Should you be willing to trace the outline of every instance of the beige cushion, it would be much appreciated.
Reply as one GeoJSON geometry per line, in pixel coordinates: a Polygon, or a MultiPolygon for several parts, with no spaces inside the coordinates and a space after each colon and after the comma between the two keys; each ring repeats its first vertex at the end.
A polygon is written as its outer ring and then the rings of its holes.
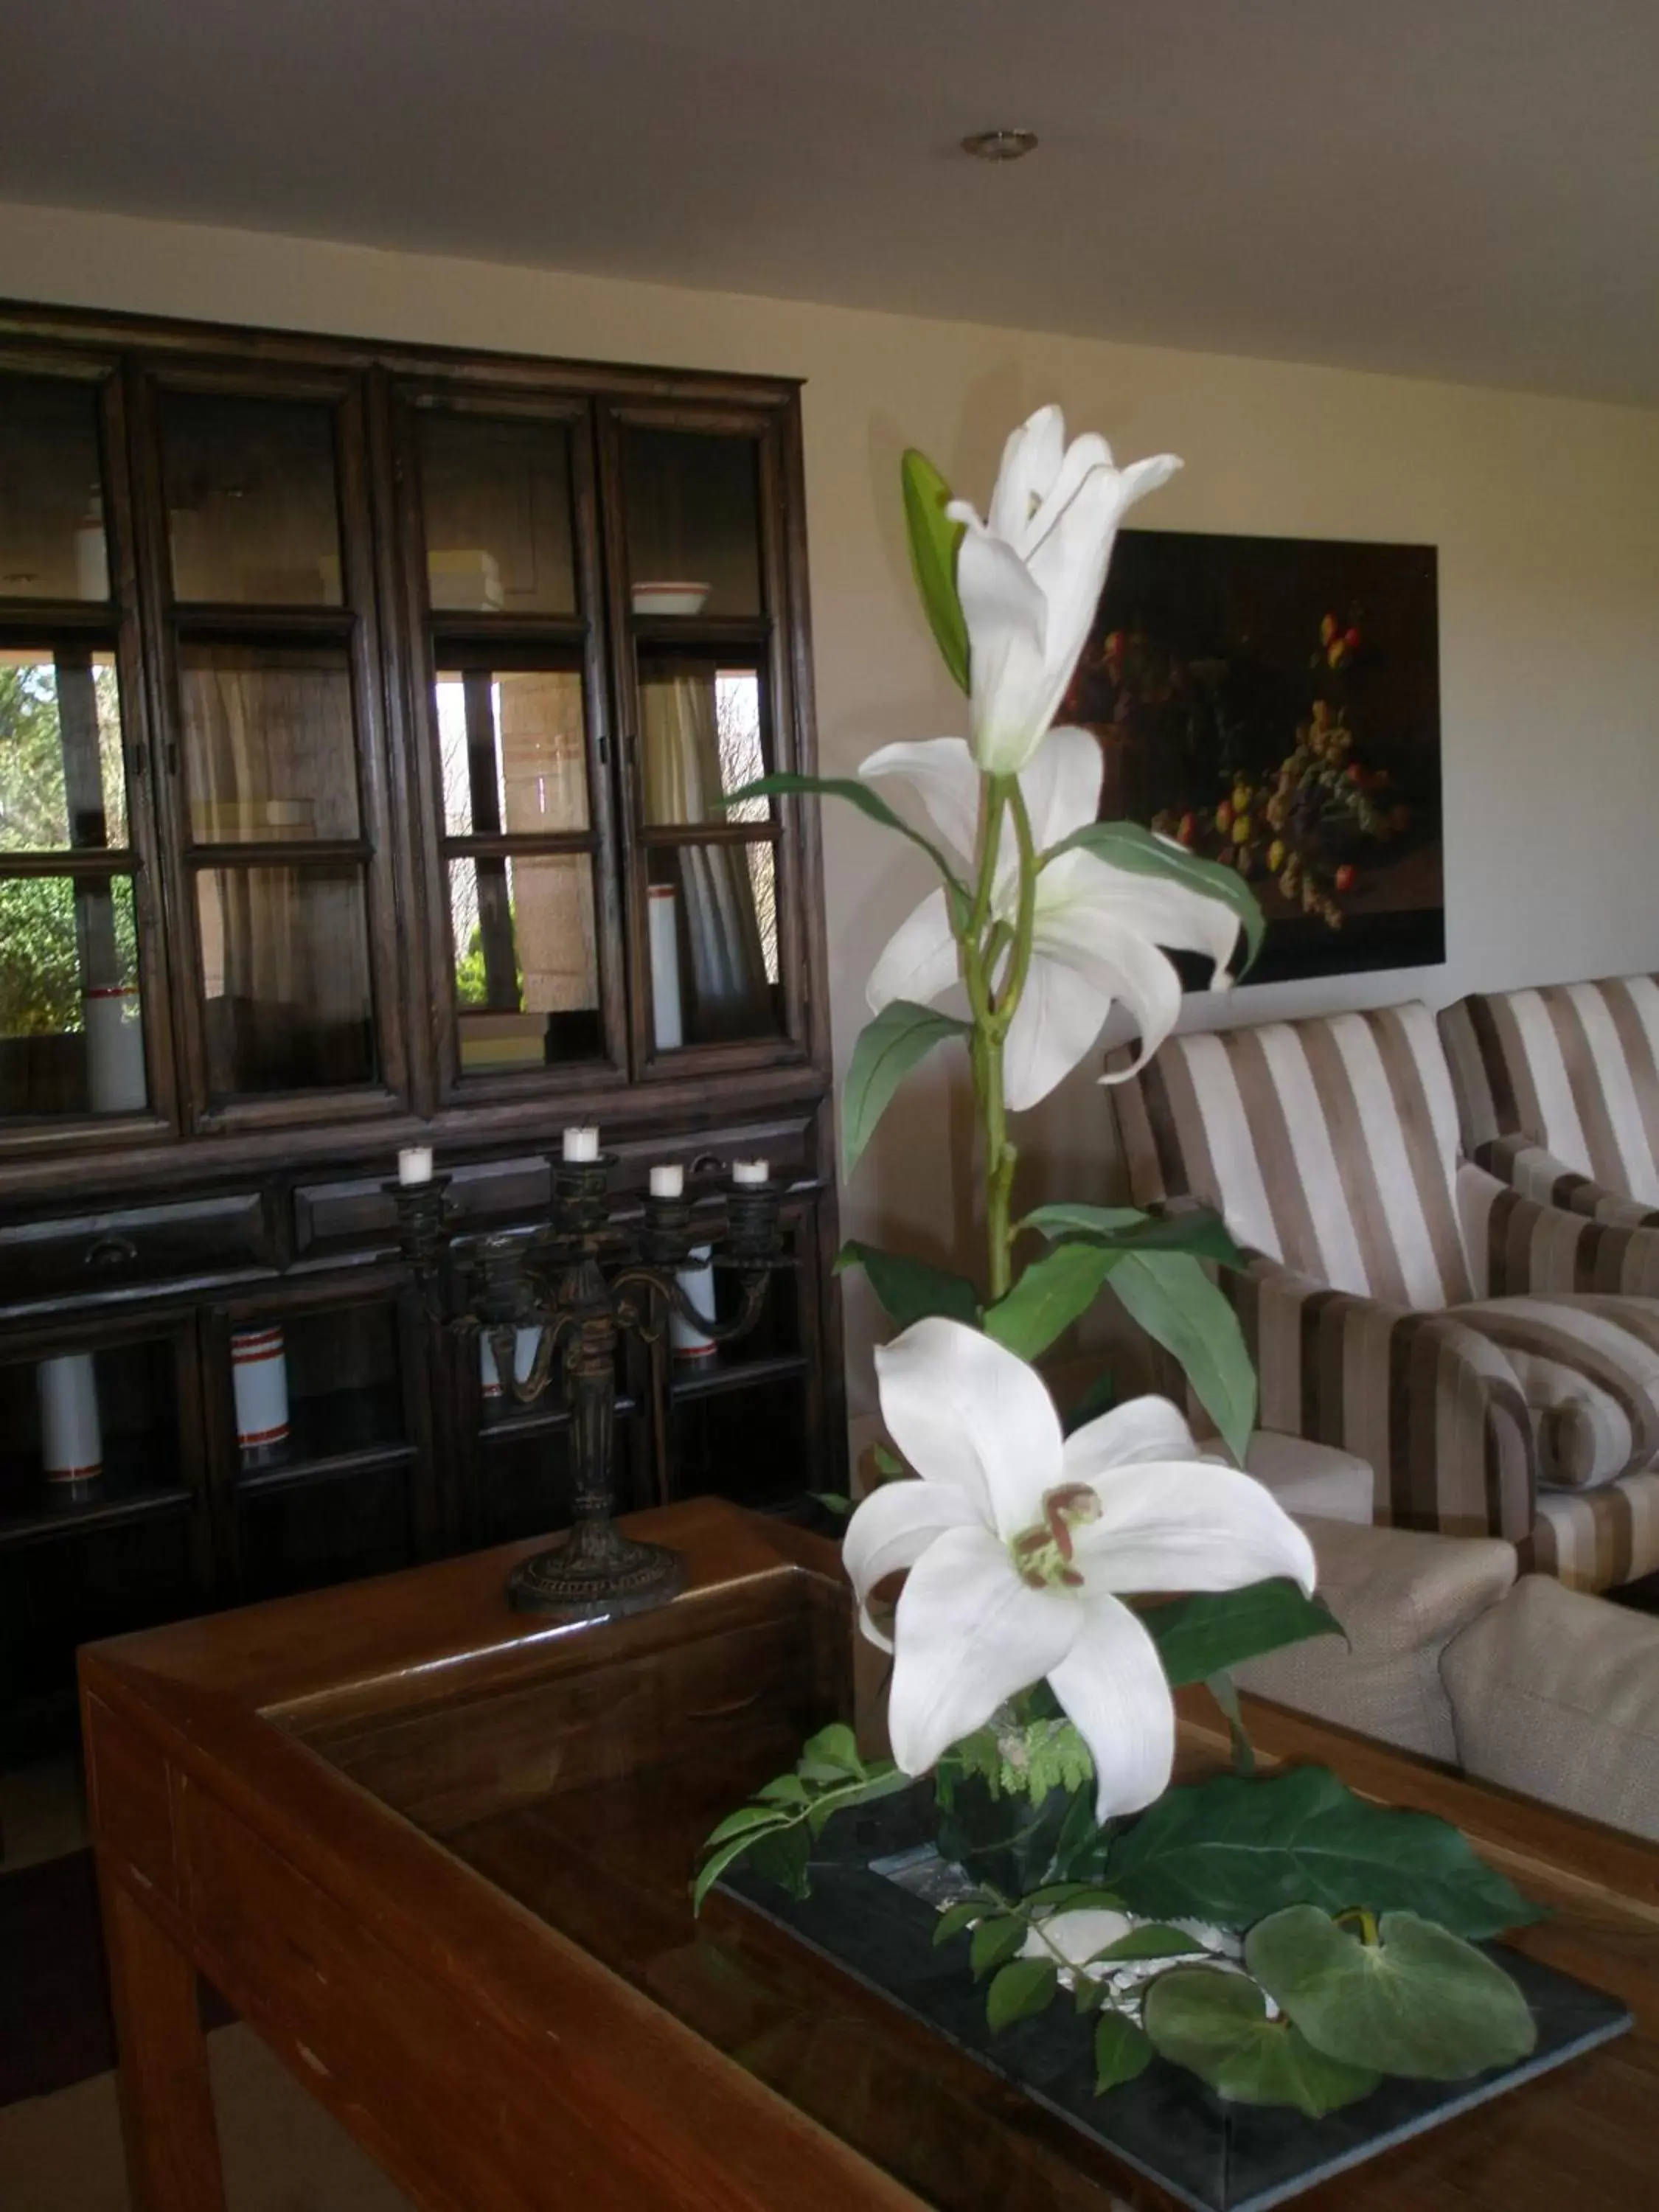
{"type": "Polygon", "coordinates": [[[1370,1463],[1353,1455],[1309,1439],[1260,1429],[1251,1435],[1244,1460],[1245,1470],[1270,1491],[1285,1510],[1297,1517],[1307,1516],[1370,1526],[1373,1517],[1375,1479],[1370,1463]]]}
{"type": "Polygon", "coordinates": [[[1309,1517],[1304,1520],[1319,1567],[1319,1589],[1346,1633],[1347,1644],[1334,1637],[1316,1638],[1250,1662],[1236,1670],[1239,1686],[1413,1752],[1451,1763],[1458,1753],[1450,1708],[1440,1671],[1440,1656],[1449,1640],[1504,1596],[1514,1582],[1517,1563],[1513,1547],[1493,1539],[1461,1539],[1309,1517]]]}
{"type": "Polygon", "coordinates": [[[1456,1637],[1440,1662],[1452,1705],[1459,1756],[1470,1775],[1659,1840],[1659,1620],[1535,1575],[1524,1577],[1504,1600],[1456,1637]]]}

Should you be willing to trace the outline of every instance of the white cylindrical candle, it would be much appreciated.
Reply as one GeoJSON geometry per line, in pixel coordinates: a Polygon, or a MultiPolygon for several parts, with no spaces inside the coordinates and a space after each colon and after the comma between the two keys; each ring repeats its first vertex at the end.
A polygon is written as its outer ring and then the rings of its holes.
{"type": "Polygon", "coordinates": [[[649,1191],[653,1197],[663,1199],[678,1199],[684,1195],[684,1173],[683,1165],[677,1164],[653,1165],[649,1173],[649,1191]]]}
{"type": "Polygon", "coordinates": [[[580,1164],[596,1162],[599,1156],[599,1130],[593,1127],[569,1127],[562,1131],[562,1158],[567,1164],[580,1164]]]}
{"type": "Polygon", "coordinates": [[[104,986],[86,989],[82,997],[90,1110],[95,1114],[142,1111],[148,1103],[143,1028],[137,992],[130,987],[104,986]]]}
{"type": "Polygon", "coordinates": [[[763,1160],[733,1162],[732,1174],[733,1183],[741,1186],[757,1186],[764,1184],[769,1179],[768,1162],[763,1160]]]}
{"type": "MultiPolygon", "coordinates": [[[[527,1381],[538,1348],[541,1332],[539,1326],[531,1325],[514,1329],[514,1367],[515,1378],[520,1384],[527,1381]]],[[[501,1401],[504,1393],[489,1333],[479,1332],[481,1392],[487,1404],[501,1401]]]]}
{"type": "Polygon", "coordinates": [[[37,1367],[42,1463],[49,1481],[72,1485],[92,1480],[102,1474],[102,1449],[94,1357],[89,1352],[61,1355],[41,1361],[37,1367]]]}
{"type": "MultiPolygon", "coordinates": [[[[677,1271],[676,1282],[696,1311],[713,1320],[715,1304],[711,1246],[703,1246],[692,1249],[686,1265],[677,1271]]],[[[673,1358],[683,1362],[713,1358],[719,1348],[705,1332],[684,1319],[676,1311],[670,1315],[670,1343],[673,1358]]]]}
{"type": "Polygon", "coordinates": [[[405,1186],[414,1186],[431,1181],[434,1170],[434,1152],[430,1146],[407,1146],[400,1149],[398,1157],[398,1182],[405,1186]]]}
{"type": "Polygon", "coordinates": [[[257,1326],[233,1331],[230,1340],[238,1447],[245,1458],[257,1462],[274,1456],[289,1437],[289,1412],[284,1340],[280,1326],[257,1326]]]}
{"type": "Polygon", "coordinates": [[[106,601],[110,598],[107,543],[101,517],[101,508],[95,495],[87,517],[75,532],[76,596],[82,600],[106,601]]]}
{"type": "Polygon", "coordinates": [[[678,1048],[684,1044],[684,1016],[678,930],[678,896],[672,885],[652,884],[647,894],[648,929],[654,1045],[658,1052],[678,1048]]]}

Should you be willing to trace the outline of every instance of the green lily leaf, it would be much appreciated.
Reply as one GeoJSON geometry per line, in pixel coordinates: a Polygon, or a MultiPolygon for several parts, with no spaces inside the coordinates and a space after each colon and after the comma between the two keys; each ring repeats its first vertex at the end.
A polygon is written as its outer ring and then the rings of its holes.
{"type": "Polygon", "coordinates": [[[987,2021],[994,2032],[1043,2011],[1052,2002],[1060,1986],[1054,1965],[1043,1959],[1018,1960],[1001,1967],[990,1983],[987,2000],[987,2021]]]}
{"type": "Polygon", "coordinates": [[[875,790],[858,779],[824,778],[789,771],[775,771],[749,782],[716,802],[724,811],[758,796],[832,796],[845,800],[884,827],[896,831],[926,853],[950,886],[965,900],[969,894],[945,853],[926,836],[899,815],[875,790]]]}
{"type": "Polygon", "coordinates": [[[1266,934],[1266,921],[1255,894],[1234,869],[1200,859],[1139,824],[1126,822],[1086,824],[1054,848],[1055,853],[1079,847],[1125,872],[1156,876],[1218,900],[1231,910],[1246,938],[1247,957],[1239,974],[1246,973],[1257,957],[1266,934]]]}
{"type": "Polygon", "coordinates": [[[1107,1277],[1121,1261],[1121,1255],[1097,1243],[1066,1243],[1058,1244],[1027,1266],[1008,1294],[984,1314],[985,1332],[1024,1359],[1032,1360],[1050,1346],[1066,1329],[1093,1304],[1107,1277]]]}
{"type": "Polygon", "coordinates": [[[1492,1959],[1445,1929],[1407,1911],[1382,1915],[1375,1944],[1346,1929],[1316,1907],[1303,1905],[1273,1914],[1249,1932],[1244,1952],[1249,1970],[1317,2050],[1339,2061],[1413,2078],[1458,2081],[1494,2067],[1511,2065],[1535,2048],[1536,2024],[1518,1985],[1492,1959]]]}
{"type": "Polygon", "coordinates": [[[970,1966],[973,1978],[977,1981],[1013,1957],[1020,1949],[1026,1934],[1025,1923],[1018,1917],[1010,1915],[981,1920],[974,1931],[970,1947],[970,1966]]]}
{"type": "Polygon", "coordinates": [[[1020,1900],[1022,1909],[1028,1913],[1048,1913],[1088,1910],[1122,1910],[1123,1899],[1094,1883],[1085,1881],[1063,1881],[1047,1885],[1030,1893],[1020,1900]]]}
{"type": "Polygon", "coordinates": [[[1142,2029],[1125,2014],[1113,2010],[1101,2014],[1095,2033],[1096,2094],[1099,2094],[1136,2078],[1144,2072],[1154,2056],[1153,2045],[1142,2029]]]}
{"type": "Polygon", "coordinates": [[[1111,1272],[1113,1289],[1133,1319],[1176,1359],[1231,1451],[1241,1463],[1256,1418],[1257,1381],[1238,1320],[1224,1295],[1191,1255],[1170,1251],[1141,1251],[1120,1255],[1111,1272]]]}
{"type": "Polygon", "coordinates": [[[956,584],[956,559],[964,526],[950,520],[945,511],[951,493],[936,467],[919,451],[910,448],[902,458],[901,473],[904,509],[913,571],[928,622],[954,681],[965,692],[969,685],[969,646],[967,628],[956,584]]]}
{"type": "Polygon", "coordinates": [[[1269,2020],[1262,1992],[1246,1977],[1211,1967],[1176,1968],[1151,1984],[1143,2009],[1146,2033],[1159,2054],[1196,2074],[1225,2100],[1253,2105],[1289,2106],[1313,2118],[1351,2104],[1378,2087],[1379,2072],[1346,2064],[1317,2050],[1288,2019],[1269,2020]]]}
{"type": "Polygon", "coordinates": [[[759,1829],[781,1825],[787,1816],[781,1809],[775,1806],[750,1805],[740,1808],[721,1820],[706,1839],[703,1848],[712,1849],[732,1838],[747,1835],[759,1829]]]}
{"type": "Polygon", "coordinates": [[[1343,1633],[1340,1625],[1320,1599],[1305,1597],[1297,1585],[1287,1578],[1274,1578],[1227,1591],[1194,1594],[1146,1608],[1139,1616],[1155,1642],[1172,1688],[1204,1681],[1255,1656],[1318,1635],[1343,1633]]]}
{"type": "Polygon", "coordinates": [[[786,1822],[780,1817],[769,1815],[761,1822],[750,1822],[743,1832],[728,1834],[719,1844],[711,1849],[696,1875],[692,1892],[694,1913],[699,1912],[706,1896],[729,1864],[751,1850],[751,1846],[769,1835],[779,1833],[786,1822]]]}
{"type": "Polygon", "coordinates": [[[842,1096],[842,1150],[844,1171],[849,1176],[904,1076],[941,1042],[971,1035],[969,1024],[908,1000],[893,1000],[861,1030],[855,1044],[842,1096]]]}
{"type": "Polygon", "coordinates": [[[850,1267],[862,1267],[887,1316],[901,1328],[929,1316],[940,1315],[978,1327],[979,1308],[975,1287],[963,1277],[907,1255],[891,1254],[857,1240],[848,1240],[836,1256],[834,1271],[841,1273],[850,1267]]]}
{"type": "Polygon", "coordinates": [[[1220,1217],[1197,1207],[1156,1216],[1132,1208],[1110,1208],[1063,1202],[1037,1207],[1018,1224],[1021,1229],[1033,1229],[1051,1238],[1062,1236],[1099,1243],[1118,1251],[1177,1250],[1234,1267],[1244,1266],[1245,1257],[1220,1217]]]}
{"type": "Polygon", "coordinates": [[[811,1840],[805,1825],[796,1824],[787,1828],[767,1832],[752,1841],[747,1852],[750,1864],[757,1873],[775,1882],[799,1900],[811,1894],[807,1871],[811,1840]]]}
{"type": "Polygon", "coordinates": [[[805,1784],[798,1774],[793,1773],[780,1777],[766,1784],[756,1794],[759,1798],[770,1803],[790,1807],[805,1807],[810,1802],[810,1794],[805,1784]]]}
{"type": "Polygon", "coordinates": [[[1102,1879],[1123,1895],[1131,1911],[1162,1919],[1196,1918],[1223,1926],[1247,1927],[1287,1905],[1310,1903],[1333,1913],[1362,1906],[1373,1911],[1419,1911],[1456,1933],[1477,1941],[1540,1917],[1503,1876],[1481,1861],[1455,1826],[1430,1814],[1373,1804],[1355,1796],[1328,1769],[1307,1766],[1261,1780],[1226,1776],[1197,1785],[1176,1787],[1111,1840],[1102,1879]]]}

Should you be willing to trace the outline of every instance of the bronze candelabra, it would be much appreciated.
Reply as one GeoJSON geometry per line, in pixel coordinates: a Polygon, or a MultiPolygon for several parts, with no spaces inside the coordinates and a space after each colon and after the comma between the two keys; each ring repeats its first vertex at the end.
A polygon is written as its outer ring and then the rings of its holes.
{"type": "Polygon", "coordinates": [[[457,1238],[446,1216],[447,1174],[385,1186],[396,1202],[401,1243],[429,1316],[464,1340],[487,1336],[502,1389],[526,1405],[542,1396],[557,1364],[564,1378],[574,1463],[573,1524],[565,1541],[523,1562],[508,1578],[507,1594],[514,1607],[577,1621],[644,1610],[672,1598],[682,1586],[682,1560],[669,1548],[627,1538],[617,1527],[613,1456],[616,1352],[623,1332],[654,1342],[675,1314],[715,1345],[737,1341],[758,1322],[782,1257],[779,1186],[769,1180],[739,1182],[700,1194],[649,1194],[638,1209],[612,1210],[606,1185],[613,1155],[587,1160],[551,1159],[553,1196],[548,1220],[531,1231],[457,1238]],[[714,1245],[713,1268],[736,1277],[740,1308],[726,1322],[699,1311],[676,1276],[699,1247],[714,1245]],[[529,1327],[539,1331],[534,1357],[522,1381],[516,1371],[517,1332],[529,1327]]]}

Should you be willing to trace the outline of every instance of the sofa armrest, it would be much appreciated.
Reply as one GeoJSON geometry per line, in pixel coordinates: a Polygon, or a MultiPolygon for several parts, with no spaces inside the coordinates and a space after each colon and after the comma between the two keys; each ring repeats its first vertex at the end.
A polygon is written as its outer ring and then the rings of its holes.
{"type": "Polygon", "coordinates": [[[1355,1453],[1385,1476],[1390,1519],[1398,1526],[1466,1536],[1494,1535],[1518,1544],[1532,1528],[1538,1466],[1531,1420],[1513,1367],[1500,1349],[1447,1315],[1414,1312],[1333,1290],[1261,1255],[1251,1255],[1243,1271],[1223,1270],[1219,1279],[1237,1311],[1259,1377],[1261,1426],[1305,1437],[1355,1453]]]}
{"type": "Polygon", "coordinates": [[[1472,1161],[1525,1198],[1619,1228],[1659,1230],[1659,1212],[1573,1170],[1552,1152],[1522,1135],[1494,1138],[1474,1147],[1472,1161]]]}
{"type": "Polygon", "coordinates": [[[1513,1546],[1493,1540],[1465,1540],[1310,1517],[1302,1522],[1314,1546],[1320,1591],[1347,1638],[1315,1638],[1235,1668],[1239,1686],[1423,1755],[1453,1764],[1457,1752],[1451,1705],[1441,1674],[1442,1655],[1449,1641],[1499,1601],[1515,1582],[1518,1562],[1513,1546]]]}
{"type": "Polygon", "coordinates": [[[1659,1216],[1652,1226],[1620,1226],[1603,1218],[1530,1199],[1481,1165],[1465,1162],[1456,1171],[1456,1200],[1465,1246],[1480,1297],[1562,1295],[1586,1292],[1659,1296],[1659,1216]]]}

